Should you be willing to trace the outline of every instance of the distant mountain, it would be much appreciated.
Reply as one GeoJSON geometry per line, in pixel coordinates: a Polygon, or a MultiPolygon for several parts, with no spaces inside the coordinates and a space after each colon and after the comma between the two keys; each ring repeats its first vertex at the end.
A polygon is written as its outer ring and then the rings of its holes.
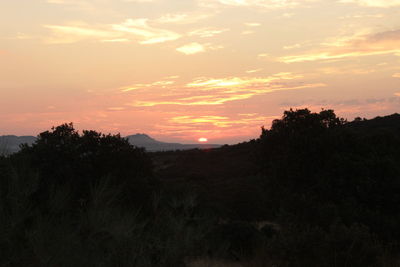
{"type": "Polygon", "coordinates": [[[18,151],[21,144],[26,143],[30,145],[36,140],[36,137],[32,136],[21,136],[7,135],[3,135],[5,136],[0,136],[0,154],[7,154],[14,153],[18,151]]]}
{"type": "Polygon", "coordinates": [[[125,137],[128,138],[128,139],[130,143],[138,147],[143,147],[148,151],[161,151],[182,150],[186,150],[198,148],[201,149],[219,148],[222,145],[212,144],[187,144],[173,143],[161,142],[156,140],[145,134],[134,134],[136,135],[132,135],[125,137]]]}
{"type": "MultiPolygon", "coordinates": [[[[130,143],[138,147],[142,147],[149,151],[162,151],[181,150],[196,149],[194,148],[205,149],[216,148],[222,146],[215,144],[190,144],[170,143],[158,141],[145,134],[136,134],[134,135],[126,136],[130,143]]],[[[18,151],[21,144],[26,143],[30,145],[37,139],[33,136],[22,136],[6,135],[4,136],[0,136],[0,155],[5,153],[6,154],[14,153],[18,151]]]]}

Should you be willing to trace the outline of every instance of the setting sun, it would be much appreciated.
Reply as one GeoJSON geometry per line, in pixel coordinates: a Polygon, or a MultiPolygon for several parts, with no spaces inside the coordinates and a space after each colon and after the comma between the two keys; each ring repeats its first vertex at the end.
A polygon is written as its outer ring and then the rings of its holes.
{"type": "Polygon", "coordinates": [[[208,139],[203,137],[201,138],[199,138],[198,141],[203,143],[208,142],[208,139]]]}

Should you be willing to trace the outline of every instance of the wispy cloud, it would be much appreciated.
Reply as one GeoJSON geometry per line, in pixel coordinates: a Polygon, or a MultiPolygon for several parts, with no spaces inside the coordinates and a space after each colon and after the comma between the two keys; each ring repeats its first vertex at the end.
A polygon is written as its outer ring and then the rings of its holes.
{"type": "Polygon", "coordinates": [[[254,125],[261,126],[267,118],[256,113],[254,114],[247,114],[247,116],[241,116],[240,115],[234,117],[228,116],[209,115],[197,116],[180,116],[172,117],[169,121],[170,124],[175,125],[181,125],[192,126],[200,128],[209,128],[207,129],[214,128],[228,128],[240,126],[245,126],[254,125]]]}
{"type": "Polygon", "coordinates": [[[101,40],[101,42],[110,43],[119,43],[128,42],[131,40],[124,38],[118,38],[116,39],[107,39],[101,40]]]}
{"type": "Polygon", "coordinates": [[[54,35],[46,39],[47,42],[52,43],[71,43],[89,39],[102,42],[127,42],[131,40],[139,42],[141,44],[151,44],[160,43],[177,40],[182,36],[181,34],[171,31],[155,27],[149,25],[148,19],[128,19],[121,23],[109,25],[91,25],[81,22],[70,23],[65,25],[44,25],[44,27],[50,29],[54,35]]]}
{"type": "Polygon", "coordinates": [[[139,38],[141,44],[151,44],[177,40],[182,36],[175,32],[158,28],[153,27],[148,24],[148,19],[129,19],[122,23],[112,25],[112,28],[117,31],[126,33],[131,34],[139,38]]]}
{"type": "Polygon", "coordinates": [[[139,95],[134,92],[139,88],[132,89],[135,96],[139,98],[129,105],[144,107],[151,107],[163,105],[195,106],[208,105],[221,105],[228,102],[249,99],[258,95],[262,95],[276,91],[291,90],[297,90],[307,88],[324,87],[326,84],[318,83],[305,83],[299,80],[303,77],[292,73],[279,73],[266,77],[241,77],[209,78],[205,77],[196,79],[184,85],[167,85],[162,88],[163,96],[155,98],[154,93],[161,89],[152,83],[147,86],[143,86],[140,88],[151,88],[151,94],[141,91],[139,95]]]}
{"type": "Polygon", "coordinates": [[[376,72],[376,69],[373,67],[365,68],[361,68],[355,65],[348,65],[350,66],[330,67],[319,68],[315,70],[317,72],[330,75],[341,75],[345,74],[356,75],[363,75],[370,74],[376,72]]]}
{"type": "Polygon", "coordinates": [[[205,46],[196,42],[192,42],[194,43],[187,44],[183,46],[179,47],[176,49],[177,51],[187,55],[191,55],[201,53],[206,51],[205,46]]]}
{"type": "Polygon", "coordinates": [[[192,55],[205,52],[208,50],[216,50],[224,48],[222,47],[224,46],[217,45],[213,45],[209,43],[202,44],[195,42],[193,42],[180,47],[176,48],[176,52],[177,51],[186,55],[192,55]]]}
{"type": "Polygon", "coordinates": [[[213,88],[236,87],[242,88],[243,87],[247,88],[263,86],[273,81],[280,80],[291,80],[295,79],[302,78],[302,76],[291,73],[278,73],[269,77],[231,77],[219,79],[215,79],[203,78],[197,79],[192,82],[187,84],[187,87],[192,87],[203,88],[203,90],[208,90],[213,88]]]}
{"type": "Polygon", "coordinates": [[[46,38],[46,42],[51,43],[72,43],[87,39],[94,39],[98,40],[119,38],[122,36],[120,33],[107,30],[97,29],[90,26],[84,23],[73,23],[69,25],[44,25],[45,28],[49,29],[53,32],[53,36],[46,38]]]}
{"type": "Polygon", "coordinates": [[[205,27],[207,28],[202,28],[191,31],[187,34],[190,36],[197,36],[203,38],[209,37],[213,37],[216,35],[220,34],[229,30],[230,29],[221,29],[209,27],[205,27]]]}
{"type": "Polygon", "coordinates": [[[362,36],[347,40],[348,41],[334,43],[324,49],[309,52],[304,54],[287,56],[279,58],[279,61],[287,63],[311,61],[341,59],[364,56],[388,54],[396,54],[400,53],[400,30],[395,30],[375,34],[362,36]]]}
{"type": "Polygon", "coordinates": [[[225,127],[230,126],[229,119],[228,117],[218,116],[175,116],[177,117],[172,117],[169,121],[169,122],[177,124],[183,124],[188,125],[188,124],[205,126],[210,124],[214,126],[221,127],[225,127]]]}
{"type": "Polygon", "coordinates": [[[298,44],[288,45],[283,47],[283,49],[288,50],[299,48],[302,46],[301,44],[297,43],[298,44]]]}
{"type": "Polygon", "coordinates": [[[257,57],[260,58],[267,58],[271,55],[268,53],[260,53],[262,54],[258,54],[257,57]]]}
{"type": "Polygon", "coordinates": [[[257,69],[247,70],[246,73],[250,73],[248,74],[259,72],[263,70],[264,69],[261,68],[257,69]]]}
{"type": "Polygon", "coordinates": [[[142,89],[151,88],[155,88],[153,87],[160,88],[167,88],[167,86],[171,86],[171,85],[175,84],[175,79],[179,78],[179,76],[171,76],[169,77],[165,77],[165,79],[151,83],[146,84],[140,83],[135,84],[128,86],[126,86],[119,88],[121,92],[128,92],[142,89]]]}
{"type": "Polygon", "coordinates": [[[400,78],[400,73],[396,73],[391,76],[395,78],[400,78]]]}

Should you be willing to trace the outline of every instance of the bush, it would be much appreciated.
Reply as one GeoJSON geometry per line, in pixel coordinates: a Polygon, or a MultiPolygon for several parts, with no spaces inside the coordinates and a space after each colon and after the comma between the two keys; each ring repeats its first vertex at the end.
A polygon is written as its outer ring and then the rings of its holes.
{"type": "Polygon", "coordinates": [[[263,240],[262,234],[252,225],[250,223],[242,222],[232,222],[230,223],[222,224],[218,225],[210,232],[208,236],[208,240],[210,252],[211,256],[237,260],[241,260],[252,257],[255,249],[262,244],[263,240]]]}
{"type": "Polygon", "coordinates": [[[386,242],[400,241],[400,231],[397,225],[400,220],[399,208],[400,204],[400,164],[400,136],[397,130],[399,120],[392,122],[393,118],[388,118],[389,127],[385,127],[383,122],[379,122],[380,127],[376,128],[376,123],[365,121],[351,123],[339,118],[331,111],[322,111],[318,113],[312,113],[306,110],[286,111],[282,119],[274,121],[270,130],[263,129],[259,142],[259,164],[263,166],[264,180],[263,184],[265,201],[269,208],[268,220],[277,221],[282,224],[300,224],[327,229],[335,221],[343,221],[346,225],[361,224],[366,226],[382,240],[386,242]]]}
{"type": "Polygon", "coordinates": [[[280,264],[276,266],[297,267],[301,267],[305,266],[314,267],[340,267],[344,266],[359,267],[366,267],[381,266],[381,257],[383,250],[374,235],[370,234],[368,228],[362,225],[354,225],[347,227],[342,224],[333,224],[328,230],[324,230],[318,227],[300,227],[292,225],[284,229],[272,239],[268,241],[264,251],[264,255],[257,256],[272,259],[272,261],[280,264]]]}
{"type": "Polygon", "coordinates": [[[74,129],[72,124],[66,124],[52,128],[52,130],[41,133],[33,146],[23,145],[20,151],[11,157],[12,164],[17,165],[23,162],[40,175],[39,187],[32,200],[42,204],[47,203],[53,191],[62,188],[69,191],[70,199],[73,203],[72,207],[76,208],[87,202],[91,187],[107,177],[114,177],[109,182],[109,187],[121,188],[121,201],[126,205],[140,207],[150,202],[150,197],[154,188],[152,177],[152,162],[143,149],[135,147],[129,143],[127,139],[122,138],[118,135],[106,135],[93,131],[84,131],[81,135],[74,129]]]}
{"type": "Polygon", "coordinates": [[[75,209],[71,208],[71,190],[67,187],[59,187],[50,193],[45,213],[40,206],[30,200],[40,185],[40,174],[27,168],[15,170],[9,165],[10,161],[0,161],[2,186],[0,192],[0,266],[58,266],[62,267],[79,266],[168,266],[175,267],[184,266],[185,259],[200,257],[206,248],[202,243],[206,234],[214,222],[209,215],[200,208],[195,197],[190,195],[178,198],[163,194],[149,197],[152,201],[147,205],[153,209],[144,213],[141,208],[128,208],[119,201],[124,189],[109,186],[113,183],[113,177],[104,178],[90,187],[85,205],[75,209]]]}

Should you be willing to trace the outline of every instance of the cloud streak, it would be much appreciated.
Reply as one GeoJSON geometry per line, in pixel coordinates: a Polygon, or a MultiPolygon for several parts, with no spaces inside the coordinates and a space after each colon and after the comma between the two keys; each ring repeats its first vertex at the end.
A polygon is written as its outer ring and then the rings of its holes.
{"type": "Polygon", "coordinates": [[[189,115],[172,117],[169,121],[169,125],[182,125],[195,127],[200,129],[209,128],[207,129],[214,128],[230,128],[240,126],[245,126],[254,125],[261,126],[265,121],[267,117],[261,116],[258,114],[250,114],[246,116],[240,116],[240,114],[234,118],[230,116],[204,115],[197,116],[189,115]]]}
{"type": "Polygon", "coordinates": [[[230,29],[221,29],[209,27],[205,28],[203,28],[194,30],[188,33],[188,36],[197,36],[202,38],[213,37],[224,32],[228,31],[230,29]]]}
{"type": "Polygon", "coordinates": [[[229,102],[249,99],[255,96],[262,95],[278,91],[293,90],[298,90],[308,88],[326,87],[324,83],[306,83],[299,81],[303,76],[290,73],[278,73],[268,77],[229,77],[217,79],[204,77],[196,79],[182,86],[174,84],[163,84],[162,88],[155,86],[157,82],[142,86],[136,85],[131,87],[135,89],[122,90],[126,92],[131,91],[139,99],[127,104],[136,107],[152,107],[164,105],[191,106],[203,106],[222,105],[229,102]],[[141,90],[139,94],[135,94],[135,90],[142,89],[151,88],[151,92],[147,93],[141,90]],[[154,93],[163,90],[163,96],[154,97],[154,93]]]}
{"type": "Polygon", "coordinates": [[[325,49],[307,52],[309,53],[281,57],[277,60],[285,63],[289,63],[324,60],[334,60],[366,56],[389,54],[396,54],[400,53],[400,30],[394,30],[360,37],[351,39],[343,43],[338,43],[332,44],[325,49]]]}
{"type": "Polygon", "coordinates": [[[120,24],[116,24],[112,25],[112,28],[117,31],[126,33],[131,34],[140,39],[140,44],[148,44],[161,43],[169,41],[173,41],[179,39],[181,35],[172,31],[162,29],[149,26],[148,19],[129,19],[124,22],[120,24]]]}
{"type": "Polygon", "coordinates": [[[97,40],[116,38],[121,37],[121,34],[111,31],[97,29],[91,28],[89,26],[82,23],[77,24],[79,25],[69,25],[65,26],[61,25],[44,25],[45,28],[50,29],[53,33],[52,37],[46,39],[46,42],[51,43],[72,43],[87,39],[99,39],[97,40]]]}
{"type": "Polygon", "coordinates": [[[151,44],[162,43],[170,41],[174,41],[182,37],[181,34],[171,31],[155,27],[149,25],[149,19],[128,19],[123,22],[118,24],[93,26],[81,22],[64,25],[44,25],[44,27],[52,31],[53,35],[45,40],[49,43],[72,43],[84,40],[93,40],[103,42],[121,42],[136,41],[141,44],[151,44]]]}
{"type": "Polygon", "coordinates": [[[196,42],[193,42],[177,48],[176,50],[181,53],[185,54],[186,55],[191,55],[205,52],[206,50],[205,46],[196,42]]]}
{"type": "Polygon", "coordinates": [[[213,45],[209,43],[202,44],[195,42],[193,42],[180,47],[176,48],[176,52],[177,51],[186,55],[192,55],[202,53],[207,51],[208,50],[216,50],[224,48],[222,47],[224,46],[219,46],[213,45]]]}

